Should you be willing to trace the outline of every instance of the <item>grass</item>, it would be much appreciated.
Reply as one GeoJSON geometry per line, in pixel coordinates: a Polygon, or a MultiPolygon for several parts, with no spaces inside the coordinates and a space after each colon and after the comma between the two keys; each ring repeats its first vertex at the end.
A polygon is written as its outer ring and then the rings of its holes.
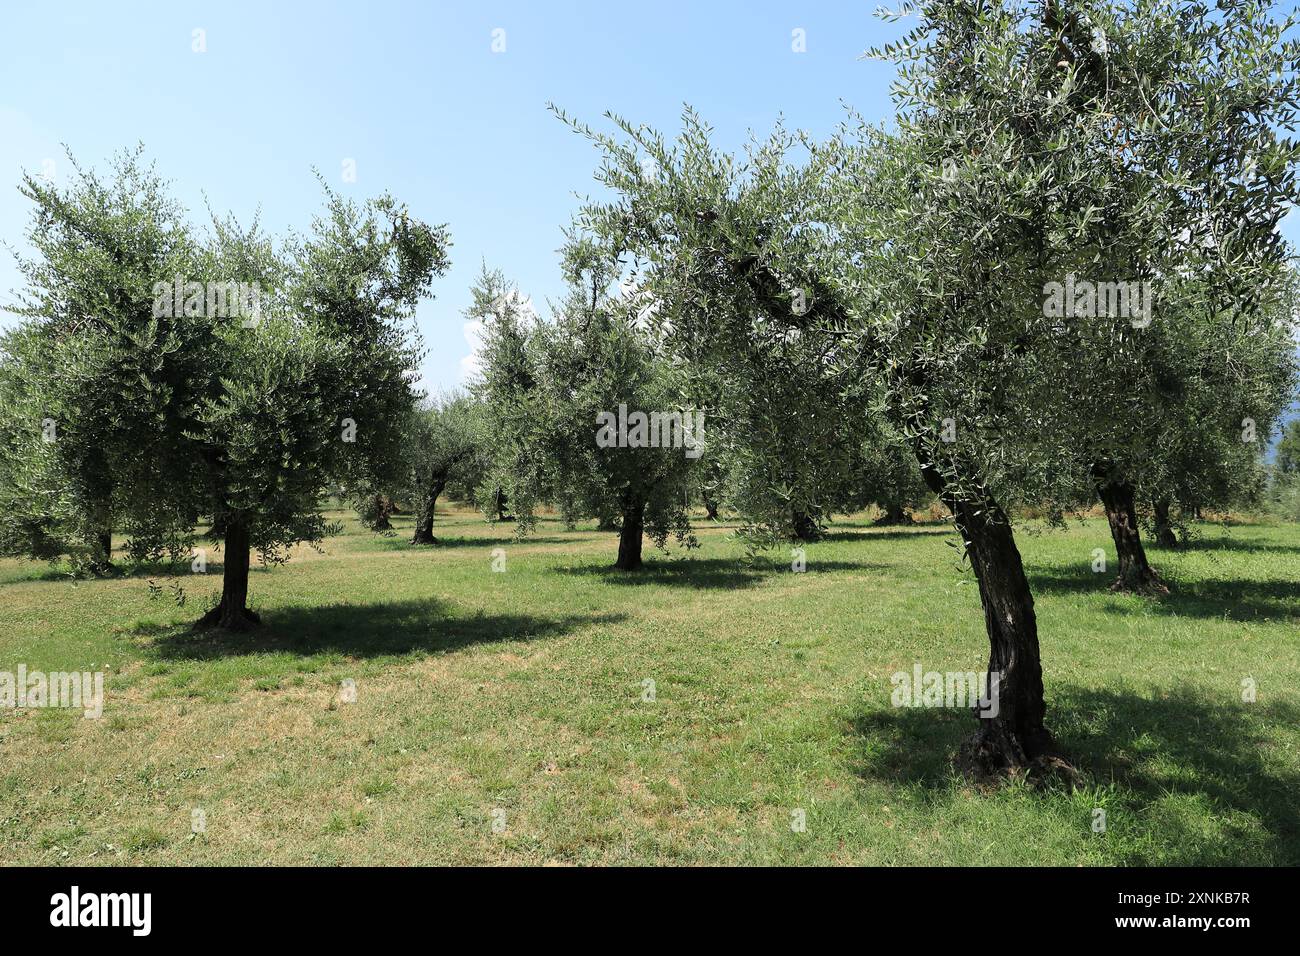
{"type": "Polygon", "coordinates": [[[643,575],[612,573],[615,537],[546,520],[530,540],[464,512],[439,516],[437,548],[409,547],[409,522],[386,538],[347,524],[321,555],[303,548],[287,566],[252,574],[252,601],[267,625],[251,635],[196,634],[187,629],[219,592],[219,552],[206,575],[184,575],[185,606],[150,592],[147,575],[77,583],[42,564],[0,561],[0,669],[104,670],[107,691],[103,720],[59,710],[0,710],[0,863],[290,864],[558,863],[1029,864],[1300,864],[1300,527],[1208,524],[1191,548],[1150,553],[1175,592],[1162,602],[1111,594],[1091,565],[1093,548],[1111,549],[1104,522],[1090,520],[1063,532],[1018,533],[1036,595],[1051,727],[1088,780],[1074,792],[1012,785],[981,792],[951,774],[949,758],[975,720],[967,711],[892,708],[890,675],[897,670],[982,670],[987,654],[977,590],[943,525],[884,531],[857,519],[838,522],[826,540],[807,546],[807,573],[792,574],[787,551],[748,562],[726,527],[706,527],[693,555],[648,553],[643,575]],[[492,549],[506,549],[506,573],[491,572],[492,549]],[[192,810],[204,810],[206,832],[191,833],[192,810]],[[1245,678],[1257,684],[1256,701],[1242,701],[1245,678]],[[1106,832],[1093,832],[1096,809],[1106,811],[1106,832]]]}

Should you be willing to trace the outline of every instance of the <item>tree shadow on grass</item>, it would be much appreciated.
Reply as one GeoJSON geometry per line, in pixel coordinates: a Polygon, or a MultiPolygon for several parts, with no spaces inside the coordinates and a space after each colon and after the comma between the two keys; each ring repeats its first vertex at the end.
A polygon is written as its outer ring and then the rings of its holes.
{"type": "Polygon", "coordinates": [[[210,660],[215,658],[280,652],[307,656],[332,652],[360,658],[400,655],[414,652],[447,653],[475,644],[537,639],[564,634],[583,626],[615,623],[626,617],[622,614],[576,615],[553,617],[500,613],[454,614],[450,606],[433,598],[380,604],[338,604],[325,606],[280,608],[262,612],[264,626],[247,632],[174,630],[152,642],[151,653],[161,660],[210,660]]]}
{"type": "MultiPolygon", "coordinates": [[[[737,589],[751,587],[772,576],[793,573],[789,565],[758,560],[753,563],[726,559],[686,559],[650,561],[637,571],[621,571],[608,564],[588,564],[554,568],[559,573],[599,579],[604,583],[637,586],[663,585],[701,589],[737,589]]],[[[806,573],[823,573],[833,571],[882,571],[885,567],[859,562],[809,560],[806,573]]]]}
{"type": "Polygon", "coordinates": [[[409,550],[418,553],[469,547],[492,547],[525,546],[529,544],[561,544],[572,539],[549,536],[544,536],[519,538],[514,536],[453,537],[439,534],[439,528],[435,525],[434,532],[436,544],[412,544],[410,533],[393,537],[379,536],[378,546],[381,550],[392,551],[409,550]]]}
{"type": "MultiPolygon", "coordinates": [[[[1284,620],[1300,617],[1300,582],[1283,579],[1180,580],[1172,578],[1170,595],[1146,602],[1153,612],[1175,616],[1226,619],[1237,621],[1284,620]]],[[[1076,571],[1057,568],[1031,570],[1028,575],[1033,593],[1037,595],[1068,594],[1090,594],[1108,595],[1114,574],[1094,574],[1086,569],[1076,571]]],[[[1110,613],[1131,613],[1131,607],[1119,602],[1110,602],[1103,607],[1110,613]]]]}
{"type": "MultiPolygon", "coordinates": [[[[1300,708],[1285,702],[1235,703],[1231,695],[1209,699],[1187,689],[1160,690],[1152,698],[1129,691],[1057,686],[1048,697],[1048,722],[1063,752],[1094,786],[1119,786],[1119,810],[1127,820],[1139,820],[1152,839],[1135,841],[1127,853],[1127,864],[1229,865],[1242,862],[1240,847],[1209,842],[1188,831],[1186,822],[1167,809],[1166,799],[1189,796],[1204,802],[1227,828],[1241,827],[1241,814],[1252,819],[1265,834],[1261,850],[1272,864],[1300,864],[1300,773],[1278,769],[1265,750],[1264,730],[1270,726],[1295,726],[1300,719],[1300,708]]],[[[851,721],[857,740],[857,772],[863,778],[913,786],[933,802],[945,800],[954,782],[952,758],[961,741],[972,733],[976,718],[968,711],[913,708],[863,710],[851,721]]],[[[1060,798],[1048,790],[1030,798],[1047,801],[1060,798]]],[[[1253,829],[1241,839],[1259,841],[1258,830],[1253,829]]]]}
{"type": "Polygon", "coordinates": [[[850,529],[842,528],[824,533],[819,540],[828,542],[837,541],[908,540],[924,537],[956,534],[950,526],[913,526],[908,529],[894,528],[883,530],[869,525],[854,526],[850,529]]]}
{"type": "Polygon", "coordinates": [[[1190,541],[1182,542],[1175,547],[1165,546],[1152,541],[1144,542],[1144,547],[1149,551],[1173,554],[1224,551],[1255,553],[1293,554],[1300,553],[1300,546],[1260,543],[1232,538],[1195,538],[1190,541]]]}
{"type": "MultiPolygon", "coordinates": [[[[24,582],[42,582],[61,581],[78,585],[125,580],[155,579],[160,582],[192,574],[190,559],[175,562],[163,561],[129,562],[119,556],[115,561],[112,571],[106,574],[74,573],[70,565],[63,563],[47,565],[44,570],[18,579],[24,582]]],[[[206,574],[220,573],[224,567],[222,561],[212,559],[216,553],[209,544],[206,562],[206,574]]]]}

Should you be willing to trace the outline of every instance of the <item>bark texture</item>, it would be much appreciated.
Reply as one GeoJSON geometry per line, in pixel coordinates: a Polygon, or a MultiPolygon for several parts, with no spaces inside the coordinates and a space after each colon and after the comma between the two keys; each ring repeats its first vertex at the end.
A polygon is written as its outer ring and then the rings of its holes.
{"type": "Polygon", "coordinates": [[[1162,547],[1175,548],[1179,546],[1179,542],[1173,528],[1170,518],[1170,503],[1166,500],[1158,500],[1153,503],[1156,543],[1162,547]]]}
{"type": "Polygon", "coordinates": [[[421,511],[412,540],[412,544],[436,544],[436,539],[433,533],[433,528],[437,498],[442,494],[446,484],[446,480],[436,481],[431,485],[430,492],[421,511]]]}
{"type": "Polygon", "coordinates": [[[226,535],[224,541],[223,589],[220,603],[206,614],[198,623],[199,628],[213,626],[228,630],[237,631],[248,630],[261,624],[260,616],[248,609],[247,605],[250,562],[250,535],[248,527],[241,522],[232,520],[226,524],[226,535]]]}
{"type": "Polygon", "coordinates": [[[989,643],[988,680],[977,732],[960,747],[959,765],[974,776],[997,776],[1060,764],[1053,737],[1044,724],[1046,713],[1037,627],[1033,598],[1009,520],[995,501],[952,501],[948,503],[967,548],[967,554],[977,579],[989,643]]]}
{"type": "Polygon", "coordinates": [[[1135,508],[1135,487],[1122,477],[1094,467],[1097,493],[1104,507],[1118,558],[1118,575],[1111,590],[1146,594],[1164,594],[1169,591],[1148,561],[1141,539],[1135,508]]]}
{"type": "Polygon", "coordinates": [[[1060,755],[1046,723],[1046,711],[1034,601],[1008,516],[998,503],[986,495],[978,501],[956,495],[919,444],[915,447],[924,480],[951,512],[977,580],[990,649],[984,699],[975,711],[979,729],[959,747],[956,764],[963,773],[977,779],[1061,773],[1073,780],[1074,770],[1060,755]]]}
{"type": "Polygon", "coordinates": [[[642,568],[642,553],[645,501],[633,499],[624,507],[622,525],[620,532],[618,555],[615,568],[626,571],[635,570],[642,568]]]}

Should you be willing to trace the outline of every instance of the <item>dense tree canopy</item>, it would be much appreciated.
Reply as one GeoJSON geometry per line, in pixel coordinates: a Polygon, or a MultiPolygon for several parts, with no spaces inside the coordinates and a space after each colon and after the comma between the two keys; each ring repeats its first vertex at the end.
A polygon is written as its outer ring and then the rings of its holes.
{"type": "Polygon", "coordinates": [[[119,162],[108,187],[87,171],[65,192],[27,180],[37,258],[25,266],[30,288],[27,323],[5,340],[5,388],[26,396],[20,415],[6,414],[5,469],[25,477],[6,492],[20,498],[5,529],[31,538],[30,554],[68,549],[51,543],[117,525],[128,535],[128,551],[138,555],[187,552],[203,517],[224,546],[224,595],[204,620],[233,629],[257,623],[246,603],[250,549],[274,562],[294,543],[319,541],[329,528],[320,506],[332,484],[370,480],[399,461],[400,424],[410,412],[419,345],[410,321],[414,305],[446,266],[447,232],[415,221],[389,196],[359,206],[327,192],[327,209],[307,238],[278,247],[257,228],[215,219],[206,238],[196,241],[156,176],[131,155],[119,162]],[[228,283],[258,292],[232,310],[228,283]],[[38,447],[46,420],[59,429],[51,450],[38,447]]]}
{"type": "Polygon", "coordinates": [[[682,134],[671,147],[654,132],[619,121],[623,138],[590,133],[606,154],[600,177],[617,198],[588,207],[582,224],[624,256],[667,329],[728,379],[733,394],[761,390],[784,371],[779,342],[826,356],[819,384],[847,402],[874,401],[914,452],[927,484],[950,509],[981,589],[997,706],[963,753],[973,767],[999,771],[1053,762],[1054,740],[1047,729],[1033,600],[1011,530],[1009,507],[1019,501],[1076,502],[1095,475],[1082,456],[1102,429],[1098,403],[1079,400],[1110,349],[1139,331],[1129,315],[1093,315],[1097,329],[1074,339],[1044,301],[1051,284],[1085,269],[1104,270],[1099,279],[1157,283],[1209,258],[1209,322],[1236,324],[1271,298],[1285,254],[1275,224],[1294,197],[1294,145],[1278,134],[1295,120],[1294,49],[1270,24],[1266,3],[1228,3],[1215,13],[1196,5],[1090,3],[1069,8],[945,1],[916,4],[921,25],[883,53],[900,61],[898,130],[889,134],[864,127],[813,148],[806,163],[790,162],[792,139],[781,132],[740,162],[711,148],[707,128],[689,111],[682,134]],[[1248,158],[1268,172],[1246,189],[1238,181],[1248,158]]]}
{"type": "Polygon", "coordinates": [[[703,413],[687,406],[679,376],[639,308],[639,299],[613,288],[617,273],[594,245],[580,242],[566,248],[564,264],[571,288],[552,321],[516,328],[507,305],[498,304],[491,318],[481,395],[497,412],[501,484],[508,488],[523,531],[535,520],[534,503],[550,496],[567,522],[593,516],[605,527],[619,527],[618,569],[633,570],[641,566],[643,533],[662,547],[671,534],[688,546],[694,544],[687,513],[689,472],[693,463],[704,453],[703,413]]]}

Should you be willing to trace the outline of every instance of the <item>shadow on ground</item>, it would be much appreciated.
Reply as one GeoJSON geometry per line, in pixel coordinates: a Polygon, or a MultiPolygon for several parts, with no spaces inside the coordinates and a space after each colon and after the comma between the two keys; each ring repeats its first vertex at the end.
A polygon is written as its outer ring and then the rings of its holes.
{"type": "MultiPolygon", "coordinates": [[[[1168,596],[1147,601],[1152,612],[1180,616],[1239,620],[1283,620],[1300,617],[1300,582],[1283,579],[1245,579],[1184,581],[1169,578],[1171,592],[1168,596]]],[[[1114,578],[1114,574],[1093,574],[1089,569],[1072,570],[1057,567],[1048,569],[1033,569],[1028,574],[1032,591],[1037,595],[1092,593],[1106,595],[1114,578]]],[[[1133,613],[1132,605],[1113,601],[1105,606],[1105,610],[1114,613],[1133,613]]]]}
{"type": "MultiPolygon", "coordinates": [[[[178,577],[192,575],[190,559],[176,562],[161,561],[129,562],[118,555],[110,572],[102,575],[80,572],[75,573],[70,566],[64,563],[45,566],[41,571],[25,575],[13,583],[59,581],[78,584],[125,580],[156,579],[160,584],[178,577]]],[[[206,573],[220,575],[223,567],[219,551],[215,551],[209,546],[206,562],[206,573]]]]}
{"type": "Polygon", "coordinates": [[[892,527],[879,528],[869,525],[838,526],[838,530],[826,531],[818,540],[831,542],[836,541],[861,541],[910,539],[918,537],[956,534],[950,526],[918,525],[905,528],[892,527]]]}
{"type": "Polygon", "coordinates": [[[410,532],[391,537],[375,533],[375,543],[380,549],[397,551],[410,550],[414,552],[434,551],[470,547],[491,547],[524,546],[532,544],[559,544],[571,539],[552,536],[527,536],[521,539],[514,536],[465,536],[443,535],[435,524],[434,533],[437,542],[433,545],[423,544],[412,544],[410,532]]]}
{"type": "MultiPolygon", "coordinates": [[[[1266,835],[1263,850],[1273,864],[1300,864],[1300,775],[1278,772],[1268,757],[1262,732],[1268,725],[1291,725],[1300,720],[1300,708],[1284,702],[1234,703],[1182,689],[1159,691],[1153,698],[1129,692],[1058,686],[1048,699],[1049,724],[1067,758],[1096,786],[1114,784],[1130,792],[1122,795],[1130,819],[1141,819],[1141,828],[1162,832],[1157,840],[1135,842],[1125,861],[1131,865],[1174,862],[1183,865],[1229,865],[1242,862],[1233,846],[1210,843],[1178,832],[1186,826],[1175,814],[1150,812],[1169,795],[1192,795],[1204,801],[1218,818],[1234,812],[1253,818],[1266,835]],[[1177,848],[1178,858],[1153,860],[1143,847],[1148,844],[1177,848]]],[[[931,800],[943,801],[954,784],[953,755],[978,719],[966,711],[917,708],[863,709],[852,721],[858,776],[917,788],[931,800]]],[[[1060,797],[1047,790],[1030,798],[1049,801],[1060,797]]]]}
{"type": "MultiPolygon", "coordinates": [[[[647,561],[640,570],[630,572],[617,570],[610,564],[588,564],[553,568],[557,573],[594,578],[609,584],[637,586],[661,585],[702,589],[731,589],[751,587],[772,576],[793,573],[788,564],[780,564],[760,558],[751,563],[742,560],[685,558],[680,560],[647,561]]],[[[822,573],[836,571],[883,571],[884,566],[860,562],[810,560],[805,573],[822,573]]]]}
{"type": "Polygon", "coordinates": [[[318,607],[285,608],[263,612],[263,626],[248,632],[196,631],[189,627],[170,631],[153,642],[150,653],[160,660],[206,660],[223,657],[279,652],[307,655],[332,652],[359,658],[406,654],[411,652],[444,653],[475,644],[536,639],[560,635],[584,626],[617,623],[624,615],[614,614],[547,617],[519,614],[455,614],[447,604],[431,599],[375,604],[340,604],[318,607]]]}
{"type": "Polygon", "coordinates": [[[1144,541],[1144,547],[1149,551],[1172,554],[1223,551],[1254,553],[1272,553],[1289,554],[1300,553],[1300,547],[1287,545],[1269,544],[1231,538],[1217,538],[1195,538],[1190,541],[1181,543],[1175,547],[1164,546],[1152,541],[1144,541]]]}

